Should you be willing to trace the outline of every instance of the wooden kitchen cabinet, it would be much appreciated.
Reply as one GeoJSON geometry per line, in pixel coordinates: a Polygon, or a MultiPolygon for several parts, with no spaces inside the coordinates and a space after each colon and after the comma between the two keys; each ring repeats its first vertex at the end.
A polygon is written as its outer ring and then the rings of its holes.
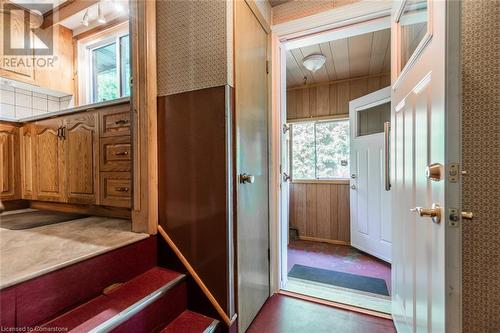
{"type": "Polygon", "coordinates": [[[20,199],[20,170],[19,165],[20,161],[19,154],[19,127],[14,124],[0,123],[0,199],[6,201],[20,199]]]}
{"type": "Polygon", "coordinates": [[[21,182],[21,198],[32,200],[36,199],[35,186],[35,162],[36,158],[35,149],[35,128],[33,124],[25,124],[20,130],[20,140],[21,182]]]}
{"type": "Polygon", "coordinates": [[[40,121],[35,124],[35,136],[36,158],[35,172],[36,180],[36,194],[37,200],[62,202],[66,202],[66,181],[65,155],[64,150],[65,146],[64,141],[61,136],[61,128],[63,124],[63,119],[59,118],[40,121]]]}
{"type": "Polygon", "coordinates": [[[98,160],[99,156],[98,151],[98,138],[97,117],[94,112],[85,112],[74,115],[65,117],[63,127],[63,140],[65,145],[66,157],[67,193],[67,201],[73,203],[96,204],[98,201],[98,160]]]}

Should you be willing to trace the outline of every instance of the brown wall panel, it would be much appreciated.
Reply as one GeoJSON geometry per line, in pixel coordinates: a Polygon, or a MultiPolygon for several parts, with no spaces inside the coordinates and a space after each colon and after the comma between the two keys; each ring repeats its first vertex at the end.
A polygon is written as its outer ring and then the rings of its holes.
{"type": "Polygon", "coordinates": [[[289,208],[290,226],[299,230],[299,236],[342,243],[350,243],[350,219],[349,184],[309,183],[292,183],[290,186],[290,204],[289,208]]]}
{"type": "Polygon", "coordinates": [[[290,120],[343,115],[348,116],[349,112],[349,102],[352,100],[390,85],[388,73],[380,76],[355,79],[347,81],[331,81],[333,82],[302,88],[292,88],[287,90],[287,99],[286,103],[287,109],[287,119],[290,120]]]}
{"type": "Polygon", "coordinates": [[[160,97],[158,99],[158,142],[159,164],[159,222],[214,296],[223,309],[227,309],[228,272],[227,231],[228,216],[227,212],[226,141],[226,105],[225,86],[221,86],[160,97]]]}

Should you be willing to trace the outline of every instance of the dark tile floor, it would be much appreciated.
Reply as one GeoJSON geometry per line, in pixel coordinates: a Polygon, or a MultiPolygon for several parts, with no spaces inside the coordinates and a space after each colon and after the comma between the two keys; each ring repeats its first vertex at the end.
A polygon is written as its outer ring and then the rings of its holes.
{"type": "Polygon", "coordinates": [[[314,303],[282,295],[273,295],[265,304],[246,333],[355,333],[396,333],[392,320],[390,320],[371,316],[314,303]]]}
{"type": "Polygon", "coordinates": [[[350,246],[330,244],[326,243],[296,240],[298,241],[291,241],[288,247],[288,271],[290,271],[294,264],[299,264],[307,266],[372,277],[385,279],[389,293],[391,289],[391,265],[385,262],[360,251],[350,246]]]}

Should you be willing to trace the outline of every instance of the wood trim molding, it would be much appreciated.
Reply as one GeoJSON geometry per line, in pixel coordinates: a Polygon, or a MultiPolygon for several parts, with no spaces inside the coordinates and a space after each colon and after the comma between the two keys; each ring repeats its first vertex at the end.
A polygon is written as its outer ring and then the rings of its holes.
{"type": "Polygon", "coordinates": [[[97,26],[89,30],[83,32],[73,37],[75,41],[81,40],[92,36],[96,36],[101,33],[105,32],[108,30],[116,28],[124,23],[129,21],[129,20],[128,16],[122,16],[124,17],[119,17],[112,20],[103,25],[97,26]]]}
{"type": "Polygon", "coordinates": [[[381,73],[373,74],[362,76],[349,78],[345,79],[329,81],[318,83],[311,84],[292,87],[285,89],[288,91],[293,90],[297,90],[316,87],[320,86],[336,84],[347,82],[350,82],[358,80],[375,78],[384,76],[388,75],[389,76],[391,75],[390,71],[385,73],[381,73]]]}
{"type": "Polygon", "coordinates": [[[237,315],[235,314],[231,319],[224,311],[215,298],[203,282],[197,273],[172,240],[167,234],[160,224],[158,226],[158,230],[167,243],[185,267],[189,273],[213,306],[229,328],[232,325],[236,319],[237,315]]]}
{"type": "Polygon", "coordinates": [[[256,0],[245,0],[245,1],[259,22],[262,27],[266,32],[268,35],[271,31],[271,27],[267,20],[265,18],[263,14],[256,3],[256,0]]]}
{"type": "Polygon", "coordinates": [[[381,312],[370,310],[337,302],[329,301],[310,296],[300,294],[283,290],[281,290],[277,293],[287,296],[315,303],[328,306],[342,309],[363,314],[381,318],[386,319],[392,320],[392,316],[390,314],[386,314],[381,312]]]}
{"type": "Polygon", "coordinates": [[[49,210],[61,212],[74,213],[86,214],[93,215],[128,219],[131,217],[131,213],[130,209],[126,208],[111,207],[103,206],[80,204],[61,203],[57,202],[37,201],[29,201],[29,207],[36,209],[49,210]]]}
{"type": "Polygon", "coordinates": [[[325,116],[303,118],[300,118],[290,119],[285,122],[289,123],[296,123],[301,122],[310,121],[333,120],[349,120],[349,114],[345,113],[346,114],[340,114],[325,116]]]}
{"type": "Polygon", "coordinates": [[[328,180],[324,179],[326,180],[292,180],[291,184],[330,184],[347,185],[351,182],[350,181],[349,179],[336,179],[328,180]]]}
{"type": "Polygon", "coordinates": [[[331,244],[340,245],[350,246],[350,242],[338,240],[335,240],[320,238],[305,236],[299,236],[299,240],[327,243],[331,244]]]}
{"type": "Polygon", "coordinates": [[[52,10],[44,14],[44,20],[41,28],[45,29],[56,24],[73,15],[99,2],[101,0],[69,0],[56,7],[52,10]]]}
{"type": "Polygon", "coordinates": [[[158,217],[158,175],[157,136],[157,85],[156,42],[156,1],[131,0],[130,21],[132,56],[132,75],[133,81],[132,90],[133,142],[133,204],[132,219],[133,231],[153,234],[157,233],[158,217]]]}

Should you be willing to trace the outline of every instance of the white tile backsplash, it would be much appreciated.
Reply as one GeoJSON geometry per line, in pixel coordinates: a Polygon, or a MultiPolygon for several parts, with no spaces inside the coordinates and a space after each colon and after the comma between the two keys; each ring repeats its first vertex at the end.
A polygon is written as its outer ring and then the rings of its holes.
{"type": "Polygon", "coordinates": [[[0,103],[5,104],[9,104],[14,105],[15,103],[15,95],[14,91],[2,90],[4,89],[0,90],[0,103]]]}
{"type": "Polygon", "coordinates": [[[33,96],[22,93],[18,93],[16,90],[15,97],[15,105],[27,108],[31,108],[32,106],[32,97],[33,96]]]}
{"type": "Polygon", "coordinates": [[[33,115],[33,110],[30,108],[19,106],[15,106],[15,110],[16,118],[21,118],[28,117],[33,115]]]}
{"type": "Polygon", "coordinates": [[[73,107],[73,96],[67,96],[59,97],[36,92],[25,89],[15,88],[7,84],[1,83],[0,86],[0,117],[17,119],[38,115],[49,112],[59,111],[73,107]]]}
{"type": "Polygon", "coordinates": [[[8,118],[15,118],[15,106],[10,104],[6,104],[0,103],[0,116],[8,118]]]}
{"type": "Polygon", "coordinates": [[[60,111],[60,106],[59,101],[54,101],[50,99],[48,99],[48,112],[60,111]]]}

